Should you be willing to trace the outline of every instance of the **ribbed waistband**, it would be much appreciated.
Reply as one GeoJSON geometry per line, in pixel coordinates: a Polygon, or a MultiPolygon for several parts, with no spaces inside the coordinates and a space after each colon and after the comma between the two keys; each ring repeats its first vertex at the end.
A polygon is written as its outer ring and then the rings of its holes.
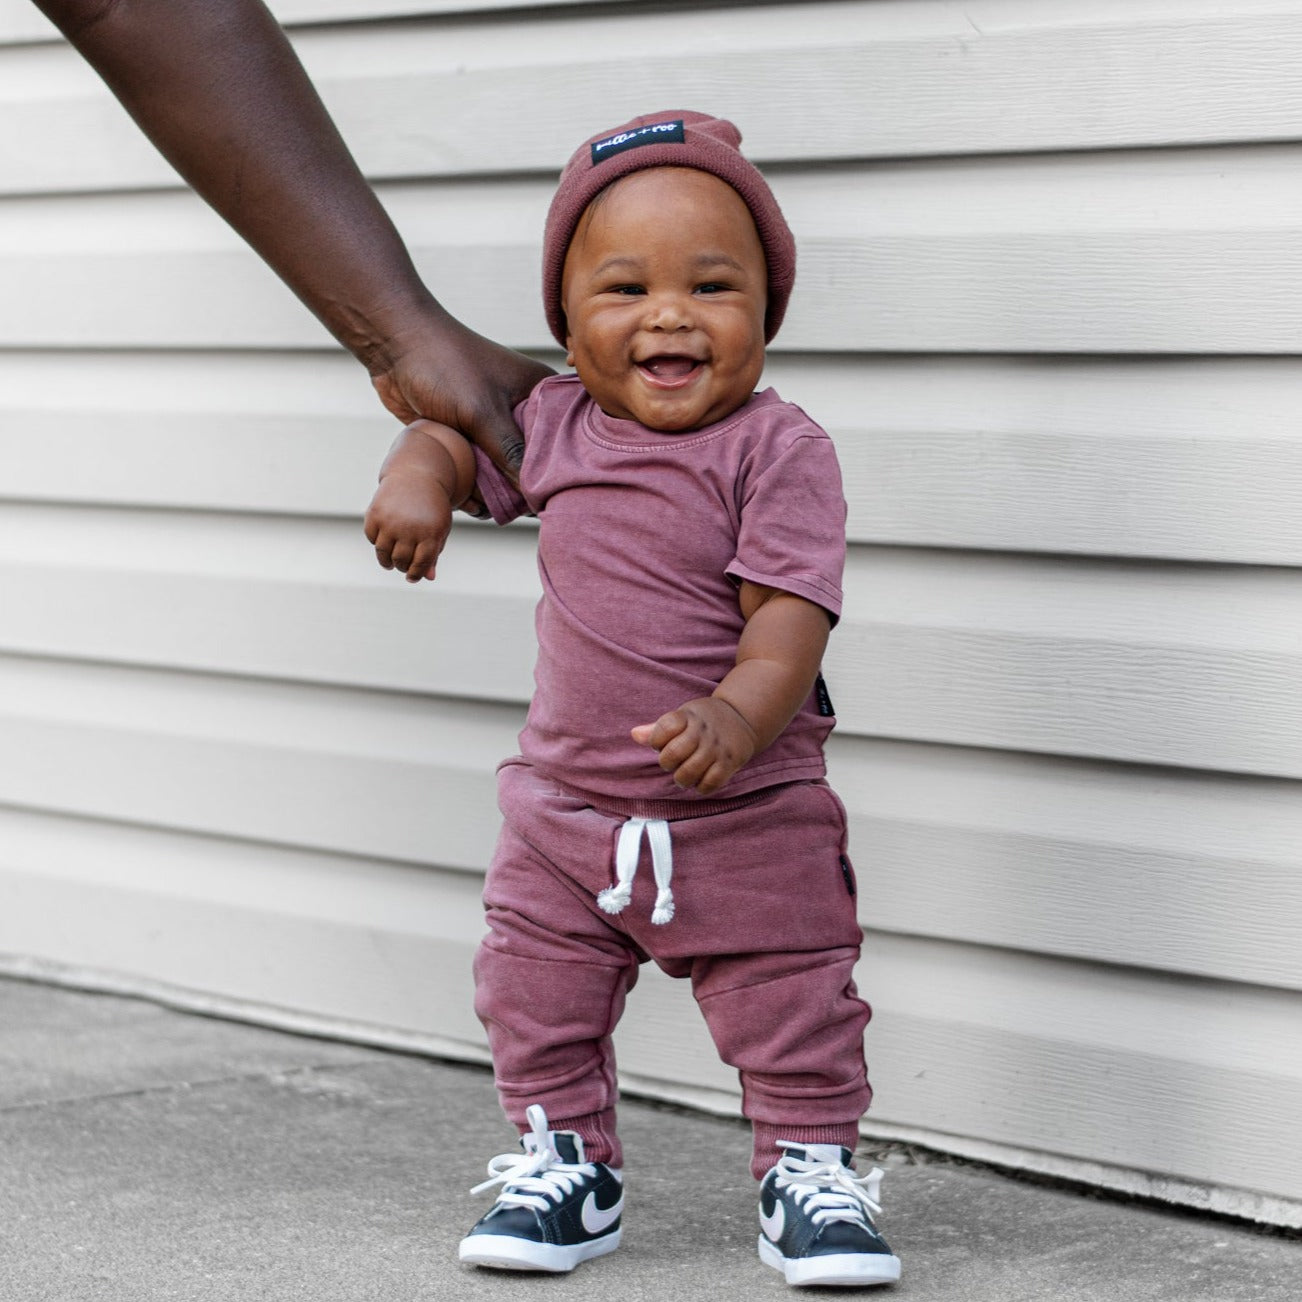
{"type": "Polygon", "coordinates": [[[726,799],[705,799],[689,801],[661,800],[638,798],[626,799],[587,791],[550,778],[554,785],[565,794],[580,800],[602,813],[618,818],[662,819],[668,822],[681,821],[727,813],[752,805],[772,794],[776,788],[768,787],[737,797],[726,799]]]}

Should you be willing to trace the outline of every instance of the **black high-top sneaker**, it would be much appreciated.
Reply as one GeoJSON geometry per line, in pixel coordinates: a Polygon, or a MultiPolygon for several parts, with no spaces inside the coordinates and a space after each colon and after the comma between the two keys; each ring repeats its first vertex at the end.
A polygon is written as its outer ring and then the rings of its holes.
{"type": "Polygon", "coordinates": [[[782,1272],[790,1286],[821,1285],[863,1286],[898,1281],[901,1265],[877,1230],[871,1217],[881,1212],[878,1202],[881,1171],[875,1168],[867,1176],[857,1177],[849,1166],[851,1151],[836,1145],[801,1145],[779,1140],[785,1153],[761,1182],[759,1256],[764,1263],[782,1272]]]}
{"type": "Polygon", "coordinates": [[[585,1161],[583,1141],[572,1131],[550,1132],[543,1107],[533,1104],[526,1113],[532,1132],[521,1137],[523,1152],[493,1157],[487,1168],[492,1178],[471,1190],[476,1194],[499,1184],[503,1186],[495,1204],[460,1243],[459,1260],[475,1265],[499,1269],[568,1272],[582,1261],[614,1251],[620,1243],[623,1202],[622,1172],[603,1163],[585,1161]]]}

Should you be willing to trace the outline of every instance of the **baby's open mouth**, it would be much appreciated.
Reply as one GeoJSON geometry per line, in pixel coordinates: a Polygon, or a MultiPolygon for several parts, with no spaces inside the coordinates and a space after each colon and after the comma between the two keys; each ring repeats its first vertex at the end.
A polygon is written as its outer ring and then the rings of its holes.
{"type": "Polygon", "coordinates": [[[702,364],[696,359],[684,356],[662,355],[648,358],[638,363],[640,368],[655,378],[663,380],[672,380],[685,378],[702,364]]]}

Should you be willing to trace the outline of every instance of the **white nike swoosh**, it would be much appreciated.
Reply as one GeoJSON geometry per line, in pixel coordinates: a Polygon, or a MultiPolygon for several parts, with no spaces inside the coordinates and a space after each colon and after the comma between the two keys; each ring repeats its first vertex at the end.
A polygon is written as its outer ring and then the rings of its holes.
{"type": "Polygon", "coordinates": [[[784,1208],[781,1202],[776,1202],[773,1213],[766,1215],[761,1207],[759,1217],[762,1230],[771,1241],[777,1242],[783,1233],[785,1222],[784,1208]]]}
{"type": "Polygon", "coordinates": [[[609,1228],[621,1215],[624,1201],[623,1196],[609,1209],[600,1209],[596,1203],[595,1193],[589,1193],[581,1208],[581,1220],[586,1231],[591,1234],[598,1234],[609,1228]]]}

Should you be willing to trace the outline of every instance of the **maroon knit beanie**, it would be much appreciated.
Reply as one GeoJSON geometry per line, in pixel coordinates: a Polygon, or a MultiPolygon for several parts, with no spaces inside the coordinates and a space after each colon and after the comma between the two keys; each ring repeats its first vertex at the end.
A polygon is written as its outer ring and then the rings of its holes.
{"type": "Polygon", "coordinates": [[[543,298],[548,323],[555,338],[564,346],[566,333],[561,294],[563,266],[568,248],[582,213],[600,190],[632,172],[658,167],[683,167],[705,171],[718,177],[737,190],[752,214],[766,258],[768,278],[766,341],[771,341],[780,327],[794,282],[796,254],[793,236],[767,183],[755,167],[739,153],[741,134],[731,122],[698,112],[669,110],[635,118],[625,125],[590,138],[574,153],[563,172],[546,221],[543,254],[543,298]]]}

